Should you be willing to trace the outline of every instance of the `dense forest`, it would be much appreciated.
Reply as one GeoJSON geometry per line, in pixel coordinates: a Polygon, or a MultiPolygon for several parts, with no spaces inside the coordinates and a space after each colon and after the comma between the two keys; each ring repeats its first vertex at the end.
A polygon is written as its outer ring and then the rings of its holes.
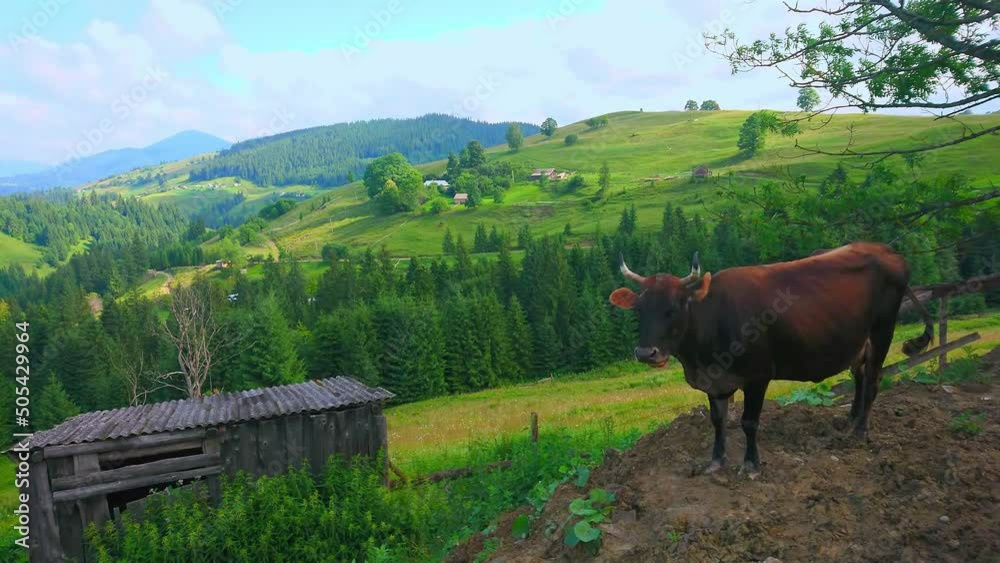
{"type": "MultiPolygon", "coordinates": [[[[248,179],[260,185],[278,186],[304,184],[330,187],[344,184],[361,175],[370,161],[385,154],[400,152],[411,162],[420,163],[442,159],[451,152],[461,150],[470,139],[476,139],[486,147],[503,143],[509,124],[474,121],[441,114],[430,114],[414,119],[382,119],[338,124],[294,131],[237,143],[191,173],[191,181],[198,181],[230,176],[248,179]]],[[[540,127],[530,124],[520,124],[525,135],[537,133],[540,127]]]]}
{"type": "Polygon", "coordinates": [[[144,203],[136,198],[109,195],[99,196],[92,192],[83,198],[71,190],[52,190],[31,194],[0,197],[0,232],[43,248],[43,259],[52,266],[64,261],[83,240],[97,246],[121,248],[135,241],[149,249],[177,239],[186,228],[186,217],[167,206],[158,207],[144,203]]]}
{"type": "MultiPolygon", "coordinates": [[[[860,239],[887,241],[908,258],[916,285],[996,272],[998,249],[990,237],[1000,222],[995,213],[978,213],[972,220],[962,206],[934,207],[937,197],[961,202],[967,187],[958,177],[928,184],[907,179],[880,165],[859,182],[849,181],[842,168],[833,172],[818,190],[804,190],[797,184],[768,183],[753,189],[723,188],[724,204],[712,213],[690,214],[678,207],[666,206],[658,229],[638,225],[634,208],[625,208],[613,233],[594,233],[587,247],[567,247],[561,236],[532,237],[527,227],[514,233],[479,228],[473,242],[446,234],[443,257],[400,263],[383,250],[324,252],[329,268],[316,280],[308,279],[300,262],[285,254],[280,261],[265,264],[262,278],[242,275],[232,269],[174,290],[171,296],[150,300],[129,290],[168,247],[148,248],[135,237],[119,250],[100,246],[74,258],[43,280],[11,268],[0,271],[0,289],[6,297],[3,315],[32,322],[35,359],[32,372],[40,380],[36,422],[43,428],[78,410],[105,409],[147,400],[183,397],[176,378],[183,377],[170,335],[177,322],[172,304],[188,302],[204,308],[218,336],[204,392],[237,390],[345,373],[392,390],[404,402],[593,368],[629,356],[634,340],[634,316],[609,306],[607,295],[623,283],[616,266],[621,254],[636,271],[686,273],[693,251],[700,250],[703,269],[717,271],[726,267],[798,258],[818,249],[860,239]]],[[[999,296],[975,294],[951,300],[954,313],[980,310],[999,296]]],[[[196,242],[211,233],[194,223],[169,248],[198,248],[196,242]]]]}

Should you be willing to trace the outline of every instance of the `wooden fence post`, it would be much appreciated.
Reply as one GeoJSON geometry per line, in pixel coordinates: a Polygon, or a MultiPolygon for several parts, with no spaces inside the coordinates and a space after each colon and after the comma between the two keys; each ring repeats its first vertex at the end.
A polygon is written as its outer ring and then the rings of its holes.
{"type": "MultiPolygon", "coordinates": [[[[939,346],[943,346],[947,344],[947,332],[948,310],[948,296],[945,295],[940,298],[939,309],[939,346]]],[[[947,359],[947,353],[945,353],[940,356],[938,364],[938,370],[940,374],[946,369],[948,364],[947,359]]]]}
{"type": "Polygon", "coordinates": [[[538,413],[532,412],[530,416],[531,424],[531,439],[532,443],[537,443],[539,434],[538,423],[538,413]]]}

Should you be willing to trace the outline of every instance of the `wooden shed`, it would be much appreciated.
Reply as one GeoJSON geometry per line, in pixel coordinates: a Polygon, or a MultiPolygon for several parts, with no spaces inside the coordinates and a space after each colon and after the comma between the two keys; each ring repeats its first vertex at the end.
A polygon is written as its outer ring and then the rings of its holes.
{"type": "Polygon", "coordinates": [[[49,430],[37,433],[7,452],[18,461],[27,458],[30,477],[21,492],[29,494],[30,526],[29,552],[31,561],[62,561],[68,558],[88,562],[82,533],[91,522],[98,525],[127,511],[140,516],[145,498],[154,491],[203,479],[213,500],[221,495],[218,475],[243,471],[253,476],[276,475],[305,462],[317,476],[331,455],[374,457],[387,447],[387,427],[382,404],[394,395],[382,388],[372,388],[344,376],[304,383],[81,414],[49,430]]]}

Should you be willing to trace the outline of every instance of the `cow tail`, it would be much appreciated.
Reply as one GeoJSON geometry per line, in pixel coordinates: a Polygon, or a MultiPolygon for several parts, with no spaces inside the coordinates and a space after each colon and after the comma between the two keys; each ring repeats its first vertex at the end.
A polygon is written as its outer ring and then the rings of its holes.
{"type": "Polygon", "coordinates": [[[932,317],[924,305],[919,300],[913,292],[911,288],[907,284],[906,289],[906,294],[920,312],[925,324],[925,331],[919,336],[904,342],[902,349],[903,353],[907,356],[913,356],[925,350],[929,345],[933,338],[933,332],[934,326],[932,317]]]}

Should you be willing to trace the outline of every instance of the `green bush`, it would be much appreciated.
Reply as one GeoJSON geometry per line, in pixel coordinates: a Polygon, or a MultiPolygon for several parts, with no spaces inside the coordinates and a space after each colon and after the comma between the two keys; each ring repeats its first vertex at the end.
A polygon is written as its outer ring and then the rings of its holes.
{"type": "Polygon", "coordinates": [[[180,561],[361,561],[373,559],[396,560],[428,555],[420,552],[420,546],[429,545],[429,525],[434,521],[433,512],[442,505],[436,489],[402,489],[393,492],[383,487],[379,473],[369,463],[358,461],[348,466],[332,460],[319,487],[306,470],[293,470],[284,476],[260,478],[254,483],[242,475],[225,483],[223,499],[218,508],[211,508],[203,495],[189,491],[155,495],[148,500],[145,520],[139,524],[126,519],[120,532],[110,523],[100,532],[91,526],[87,537],[101,562],[126,561],[171,562],[180,561]]]}
{"type": "Polygon", "coordinates": [[[283,476],[261,478],[254,483],[243,476],[224,482],[223,500],[218,508],[212,508],[203,496],[187,490],[154,495],[147,502],[143,523],[126,521],[119,532],[110,522],[101,530],[91,527],[86,536],[101,563],[132,561],[164,562],[185,561],[241,561],[265,563],[271,561],[404,561],[441,559],[447,551],[473,534],[483,532],[500,513],[528,503],[542,507],[558,484],[568,480],[585,481],[591,466],[599,462],[606,448],[628,448],[639,436],[638,430],[619,434],[610,423],[584,430],[553,429],[543,434],[538,443],[508,437],[471,444],[463,465],[480,468],[499,460],[512,460],[508,470],[477,469],[468,478],[387,489],[381,485],[381,474],[369,463],[359,460],[347,467],[332,460],[319,484],[304,470],[294,470],[283,476]]]}
{"type": "Polygon", "coordinates": [[[579,138],[577,134],[570,134],[565,137],[564,141],[565,145],[569,146],[572,145],[576,144],[579,138]]]}

